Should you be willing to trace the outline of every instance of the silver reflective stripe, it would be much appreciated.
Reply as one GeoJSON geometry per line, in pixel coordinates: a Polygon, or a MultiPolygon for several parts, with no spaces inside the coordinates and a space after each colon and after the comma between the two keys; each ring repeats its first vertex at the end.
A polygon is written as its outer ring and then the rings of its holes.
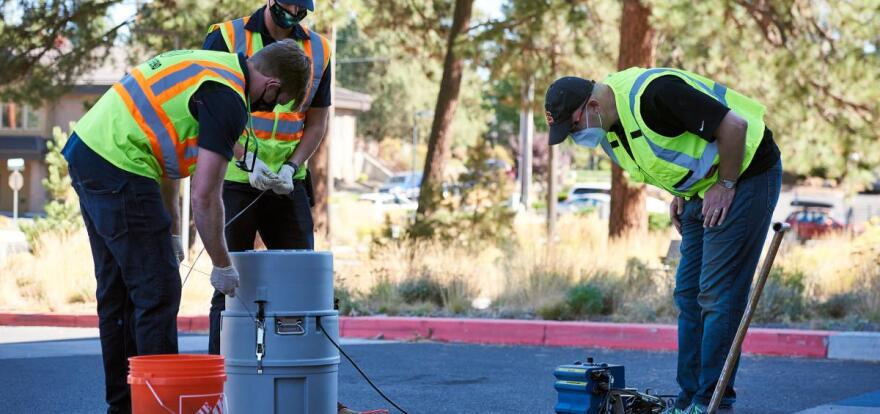
{"type": "Polygon", "coordinates": [[[306,98],[305,104],[302,109],[304,111],[311,106],[312,101],[316,94],[324,73],[324,56],[327,51],[324,50],[323,43],[319,34],[313,31],[310,31],[310,40],[312,64],[313,82],[310,89],[309,94],[306,98]]]}
{"type": "MultiPolygon", "coordinates": [[[[693,157],[687,154],[659,146],[646,136],[645,138],[656,157],[694,172],[685,182],[676,187],[676,190],[685,191],[704,178],[711,169],[718,153],[717,144],[713,142],[708,143],[699,159],[693,157]]],[[[665,72],[673,72],[688,79],[726,106],[727,105],[726,96],[727,88],[719,83],[715,83],[712,89],[700,81],[679,70],[667,68],[653,68],[645,71],[635,81],[629,95],[629,106],[634,120],[638,125],[638,118],[635,113],[635,102],[636,94],[647,79],[654,74],[665,72]]]]}
{"type": "Polygon", "coordinates": [[[246,36],[245,23],[243,17],[232,21],[232,25],[234,33],[234,43],[233,47],[234,49],[233,53],[240,53],[247,54],[247,43],[246,36]]]}

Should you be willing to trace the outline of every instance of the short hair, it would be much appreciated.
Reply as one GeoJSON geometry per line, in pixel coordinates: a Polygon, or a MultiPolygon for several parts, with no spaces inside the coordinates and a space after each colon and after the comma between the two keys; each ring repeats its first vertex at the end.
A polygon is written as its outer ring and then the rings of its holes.
{"type": "Polygon", "coordinates": [[[284,39],[266,46],[249,58],[255,68],[262,74],[266,76],[279,79],[281,83],[281,91],[292,96],[296,103],[295,107],[299,107],[304,103],[306,94],[309,89],[311,74],[311,60],[293,39],[284,39]]]}

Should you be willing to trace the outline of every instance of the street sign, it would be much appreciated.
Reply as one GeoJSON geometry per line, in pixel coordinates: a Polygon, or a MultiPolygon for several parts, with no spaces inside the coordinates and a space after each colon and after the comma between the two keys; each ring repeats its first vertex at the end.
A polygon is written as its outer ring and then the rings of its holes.
{"type": "Polygon", "coordinates": [[[16,170],[11,173],[9,177],[8,183],[10,187],[13,191],[20,191],[23,186],[23,177],[20,172],[16,170]]]}
{"type": "Polygon", "coordinates": [[[21,158],[13,158],[7,160],[7,167],[9,171],[20,171],[24,170],[24,160],[21,158]]]}

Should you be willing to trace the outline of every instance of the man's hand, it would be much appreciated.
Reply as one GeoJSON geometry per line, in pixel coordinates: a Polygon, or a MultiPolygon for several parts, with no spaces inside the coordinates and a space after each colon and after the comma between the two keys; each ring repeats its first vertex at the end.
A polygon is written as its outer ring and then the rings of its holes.
{"type": "Polygon", "coordinates": [[[239,275],[235,268],[231,265],[226,267],[220,267],[214,266],[210,278],[212,286],[219,291],[231,297],[235,297],[235,290],[239,285],[239,275]]]}
{"type": "Polygon", "coordinates": [[[247,152],[245,155],[245,161],[246,165],[254,165],[253,171],[248,173],[248,178],[251,186],[259,190],[264,191],[270,189],[274,186],[279,185],[280,181],[278,177],[264,162],[259,159],[254,159],[255,157],[254,152],[247,152]]]}
{"type": "Polygon", "coordinates": [[[670,205],[669,212],[671,221],[678,233],[681,234],[681,223],[679,217],[684,211],[684,198],[676,196],[670,205]]]}
{"type": "Polygon", "coordinates": [[[718,226],[722,225],[728,213],[735,194],[735,188],[731,189],[726,188],[718,183],[715,183],[705,194],[702,207],[702,213],[704,216],[704,228],[718,226]]]}
{"type": "Polygon", "coordinates": [[[172,234],[172,244],[174,252],[178,260],[178,264],[183,263],[185,257],[185,252],[182,243],[182,236],[172,234]]]}
{"type": "Polygon", "coordinates": [[[291,193],[294,189],[293,177],[297,171],[291,165],[287,164],[283,164],[281,168],[278,173],[279,182],[271,188],[277,194],[282,195],[291,193]]]}

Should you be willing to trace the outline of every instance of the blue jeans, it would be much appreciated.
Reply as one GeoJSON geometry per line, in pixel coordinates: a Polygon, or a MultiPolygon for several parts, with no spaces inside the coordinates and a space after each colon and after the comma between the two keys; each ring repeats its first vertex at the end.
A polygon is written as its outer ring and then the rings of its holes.
{"type": "Polygon", "coordinates": [[[109,406],[108,413],[131,413],[130,391],[127,381],[129,356],[154,354],[176,354],[178,350],[176,319],[181,295],[181,284],[176,256],[173,251],[170,229],[171,220],[162,202],[157,181],[118,169],[94,152],[74,134],[62,152],[69,163],[69,171],[73,186],[79,196],[82,215],[88,234],[95,266],[97,310],[105,376],[106,400],[109,406]]]}
{"type": "MultiPolygon", "coordinates": [[[[677,379],[681,389],[676,405],[682,408],[693,402],[705,405],[709,403],[745,308],[753,278],[771,222],[772,213],[777,203],[781,187],[782,161],[767,171],[738,183],[734,199],[723,225],[710,228],[703,228],[702,200],[696,197],[685,203],[684,213],[680,216],[682,235],[681,251],[682,257],[677,271],[674,298],[680,312],[678,319],[678,356],[677,379]]],[[[733,388],[735,369],[721,404],[732,405],[737,397],[733,388]]]]}

